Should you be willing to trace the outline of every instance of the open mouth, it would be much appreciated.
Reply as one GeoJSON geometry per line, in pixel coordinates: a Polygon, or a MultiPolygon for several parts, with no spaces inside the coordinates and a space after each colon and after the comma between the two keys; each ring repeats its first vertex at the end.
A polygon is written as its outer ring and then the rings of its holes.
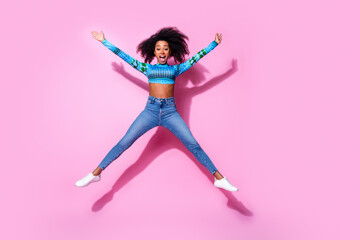
{"type": "Polygon", "coordinates": [[[162,60],[165,60],[165,56],[160,56],[158,57],[162,60]]]}

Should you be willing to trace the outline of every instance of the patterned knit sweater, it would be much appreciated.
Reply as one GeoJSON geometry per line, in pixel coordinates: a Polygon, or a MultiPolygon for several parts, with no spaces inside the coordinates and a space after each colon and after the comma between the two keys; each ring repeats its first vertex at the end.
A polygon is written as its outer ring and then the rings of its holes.
{"type": "Polygon", "coordinates": [[[207,47],[201,50],[192,57],[183,63],[175,65],[162,64],[158,63],[153,65],[148,63],[144,63],[139,61],[135,59],[118,48],[105,39],[101,43],[114,53],[120,57],[126,62],[142,73],[147,76],[149,82],[151,83],[170,84],[174,84],[176,77],[185,72],[203,57],[217,46],[219,44],[215,41],[212,41],[207,47]]]}

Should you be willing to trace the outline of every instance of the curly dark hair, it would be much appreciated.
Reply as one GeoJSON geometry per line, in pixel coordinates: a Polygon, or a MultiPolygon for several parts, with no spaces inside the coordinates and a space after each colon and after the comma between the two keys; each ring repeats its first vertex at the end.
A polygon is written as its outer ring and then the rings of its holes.
{"type": "Polygon", "coordinates": [[[156,42],[162,40],[167,42],[171,51],[170,57],[174,57],[175,62],[184,62],[185,55],[189,54],[188,46],[185,39],[189,40],[189,38],[175,27],[164,27],[158,31],[149,38],[142,41],[137,47],[136,53],[140,52],[142,57],[145,58],[145,63],[151,63],[151,62],[155,56],[154,51],[156,42]]]}

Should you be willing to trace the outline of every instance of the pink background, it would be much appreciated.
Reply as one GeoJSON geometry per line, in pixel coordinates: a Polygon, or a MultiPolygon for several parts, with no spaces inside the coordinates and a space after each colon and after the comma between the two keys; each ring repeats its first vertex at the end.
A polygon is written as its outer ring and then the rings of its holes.
{"type": "Polygon", "coordinates": [[[6,1],[1,4],[1,162],[1,225],[2,239],[244,239],[251,240],[360,239],[359,231],[355,229],[359,221],[359,62],[359,4],[354,1],[215,1],[55,1],[6,1]],[[218,32],[223,34],[223,42],[176,81],[175,96],[179,111],[201,145],[224,176],[240,189],[236,194],[215,188],[212,176],[170,132],[160,127],[148,131],[102,173],[102,181],[83,188],[76,188],[74,183],[96,167],[108,152],[121,138],[145,105],[148,94],[147,79],[90,36],[92,30],[103,31],[108,40],[135,58],[143,60],[135,51],[138,43],[164,26],[175,26],[189,36],[190,57],[210,43],[218,32]]]}

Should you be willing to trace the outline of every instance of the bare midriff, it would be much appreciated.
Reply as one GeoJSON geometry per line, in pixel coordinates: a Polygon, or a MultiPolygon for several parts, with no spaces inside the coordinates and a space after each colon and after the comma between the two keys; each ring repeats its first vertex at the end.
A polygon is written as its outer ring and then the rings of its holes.
{"type": "Polygon", "coordinates": [[[174,95],[174,84],[167,84],[153,83],[149,83],[149,95],[158,98],[166,98],[173,97],[174,95]]]}

